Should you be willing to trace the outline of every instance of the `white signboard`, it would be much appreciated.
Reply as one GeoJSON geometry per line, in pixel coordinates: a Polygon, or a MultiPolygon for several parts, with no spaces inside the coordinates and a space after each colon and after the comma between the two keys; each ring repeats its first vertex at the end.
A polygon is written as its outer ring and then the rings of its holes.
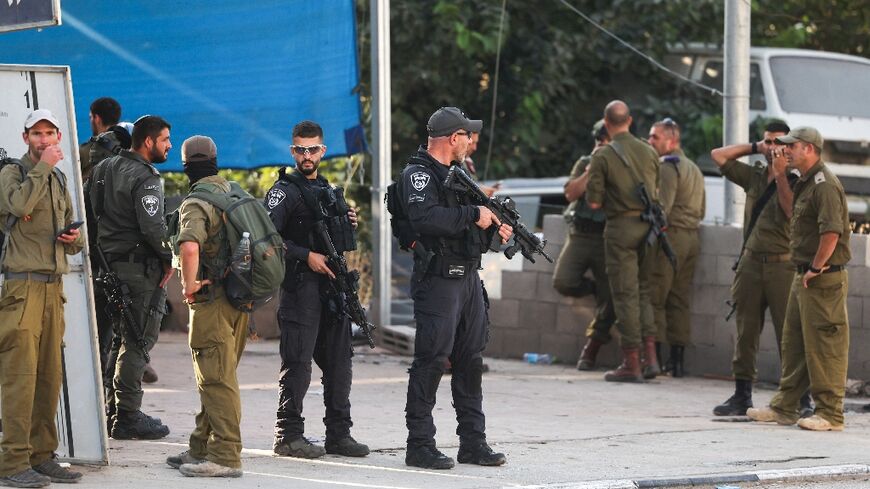
{"type": "MultiPolygon", "coordinates": [[[[64,289],[67,300],[65,308],[65,330],[63,354],[64,378],[57,418],[60,443],[57,455],[70,461],[90,463],[107,463],[107,438],[102,386],[99,364],[91,273],[85,252],[70,257],[71,273],[64,276],[64,289]]],[[[12,157],[19,158],[28,150],[22,139],[25,118],[35,109],[49,109],[60,121],[61,145],[65,158],[57,165],[66,175],[75,211],[75,220],[84,220],[84,206],[70,72],[69,67],[9,65],[0,65],[0,132],[0,146],[12,157]]]]}
{"type": "Polygon", "coordinates": [[[0,0],[0,32],[28,29],[59,25],[61,24],[61,15],[60,0],[0,0]]]}

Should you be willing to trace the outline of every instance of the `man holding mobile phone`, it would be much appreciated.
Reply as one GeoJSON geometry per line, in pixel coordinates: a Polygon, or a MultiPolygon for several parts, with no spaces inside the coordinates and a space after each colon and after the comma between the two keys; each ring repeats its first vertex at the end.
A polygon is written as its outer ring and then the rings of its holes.
{"type": "Polygon", "coordinates": [[[65,176],[55,165],[65,157],[59,145],[61,138],[58,120],[47,110],[36,110],[25,120],[23,138],[29,149],[20,160],[7,160],[0,170],[0,219],[6,234],[2,267],[4,281],[0,303],[0,395],[3,413],[3,437],[0,443],[0,484],[16,487],[42,487],[54,482],[77,482],[82,475],[56,464],[53,453],[59,445],[55,420],[62,380],[61,347],[65,327],[63,315],[64,302],[62,275],[70,271],[66,256],[80,252],[84,242],[78,229],[59,234],[73,219],[73,208],[65,176]]]}

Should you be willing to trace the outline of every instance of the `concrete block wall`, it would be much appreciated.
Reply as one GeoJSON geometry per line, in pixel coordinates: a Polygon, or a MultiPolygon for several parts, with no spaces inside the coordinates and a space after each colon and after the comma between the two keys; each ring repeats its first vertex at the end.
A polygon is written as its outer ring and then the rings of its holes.
{"type": "MultiPolygon", "coordinates": [[[[541,259],[535,265],[524,260],[519,270],[501,271],[501,296],[490,301],[491,339],[485,354],[494,357],[520,358],[524,352],[551,353],[565,363],[575,363],[585,340],[585,329],[594,314],[594,300],[590,297],[579,299],[561,297],[552,287],[553,265],[541,259]]],[[[694,277],[694,295],[691,308],[693,344],[686,351],[686,369],[693,375],[730,376],[736,329],[735,320],[725,321],[734,273],[731,268],[742,245],[742,228],[729,226],[703,226],[700,231],[701,251],[694,277]]],[[[870,242],[867,235],[853,235],[851,241],[852,259],[848,267],[849,279],[848,311],[850,323],[850,378],[870,379],[870,303],[870,242]]],[[[760,380],[777,382],[780,374],[779,356],[772,324],[768,313],[761,340],[757,367],[760,380]]],[[[566,231],[563,219],[556,215],[544,217],[544,234],[548,240],[547,251],[556,258],[564,243],[566,231]]],[[[602,350],[599,364],[606,366],[618,364],[617,341],[613,341],[602,350]]],[[[498,261],[492,261],[489,266],[498,267],[498,261]]],[[[619,337],[614,329],[614,339],[619,337]]]]}

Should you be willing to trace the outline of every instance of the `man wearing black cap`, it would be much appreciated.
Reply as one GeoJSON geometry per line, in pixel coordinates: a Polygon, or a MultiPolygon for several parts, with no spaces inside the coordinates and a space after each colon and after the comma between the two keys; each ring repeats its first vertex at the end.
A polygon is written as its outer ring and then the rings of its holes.
{"type": "Polygon", "coordinates": [[[774,165],[787,161],[789,168],[798,170],[801,176],[794,185],[794,198],[790,244],[791,258],[797,269],[792,281],[783,327],[782,350],[782,375],[779,387],[768,407],[747,409],[747,416],[756,421],[790,425],[797,423],[800,428],[815,431],[841,431],[845,428],[843,411],[850,336],[846,305],[848,286],[847,264],[851,257],[849,241],[851,231],[845,194],[841,183],[820,159],[824,142],[819,132],[812,127],[798,127],[775,141],[785,147],[773,149],[774,165]],[[816,404],[814,415],[799,419],[800,399],[808,387],[816,404]]]}
{"type": "Polygon", "coordinates": [[[220,208],[198,196],[225,195],[231,192],[231,183],[218,175],[216,146],[210,137],[193,135],[182,144],[182,161],[191,186],[191,193],[179,207],[178,255],[180,262],[183,293],[191,311],[189,339],[197,387],[201,401],[201,410],[196,416],[196,427],[189,437],[189,450],[167,459],[167,464],[178,469],[186,476],[203,477],[238,477],[242,475],[240,455],[242,447],[240,429],[241,405],[236,369],[246,343],[249,315],[231,305],[223,291],[221,280],[227,262],[222,250],[229,249],[220,208]]]}
{"type": "Polygon", "coordinates": [[[513,234],[510,226],[501,224],[489,209],[469,204],[465,198],[443,189],[450,165],[460,165],[467,153],[471,133],[481,131],[482,121],[469,119],[456,107],[444,107],[433,113],[428,122],[428,143],[412,155],[399,180],[399,194],[412,228],[420,236],[415,246],[425,247],[426,253],[415,254],[414,275],[411,286],[416,326],[415,353],[410,371],[406,409],[406,422],[408,431],[406,465],[435,469],[450,469],[455,462],[435,447],[435,428],[432,416],[438,386],[449,359],[452,367],[451,385],[460,441],[458,462],[494,466],[505,464],[504,454],[493,452],[486,441],[484,414],[482,410],[482,354],[488,338],[487,299],[478,271],[481,254],[486,251],[494,233],[498,232],[505,242],[513,234]],[[431,256],[430,260],[419,259],[422,255],[431,256]]]}
{"type": "Polygon", "coordinates": [[[78,228],[62,232],[73,220],[73,208],[64,173],[56,165],[64,158],[59,121],[47,109],[31,112],[24,124],[23,138],[29,149],[20,159],[4,164],[0,173],[0,222],[9,227],[3,248],[2,269],[4,281],[0,298],[0,395],[2,399],[2,440],[0,444],[0,485],[15,487],[44,487],[53,482],[77,483],[83,475],[60,466],[53,460],[58,444],[56,414],[62,382],[62,342],[65,328],[64,313],[63,274],[70,272],[67,256],[79,253],[84,244],[78,228]]]}
{"type": "Polygon", "coordinates": [[[161,117],[148,115],[136,121],[132,135],[132,151],[121,150],[119,154],[100,163],[94,170],[85,190],[97,223],[97,244],[103,251],[110,266],[130,289],[134,324],[130,325],[117,318],[115,330],[122,341],[118,351],[112,385],[107,388],[107,411],[112,417],[110,435],[116,439],[159,439],[169,434],[169,428],[160,421],[141,412],[143,392],[141,385],[146,365],[147,352],[156,344],[162,317],[165,312],[165,274],[170,271],[171,252],[165,245],[167,227],[164,218],[164,195],[159,173],[153,165],[165,162],[170,148],[170,125],[161,117]],[[138,335],[128,330],[136,327],[145,341],[145,349],[132,339],[138,335]]]}
{"type": "MultiPolygon", "coordinates": [[[[327,453],[353,457],[363,457],[369,455],[369,448],[349,435],[352,424],[349,398],[352,380],[352,365],[351,326],[335,294],[321,292],[328,290],[328,281],[336,278],[328,265],[324,244],[314,236],[315,221],[323,218],[323,211],[329,213],[330,220],[340,226],[347,236],[353,236],[357,216],[351,208],[344,217],[337,215],[337,206],[322,205],[324,201],[336,202],[337,193],[323,176],[318,175],[318,169],[326,152],[322,127],[313,121],[302,121],[293,128],[291,150],[297,169],[289,174],[282,167],[279,179],[268,192],[264,203],[275,226],[286,246],[286,273],[282,284],[278,318],[280,333],[281,368],[279,382],[279,398],[273,450],[277,455],[301,458],[318,458],[327,453]],[[312,359],[322,369],[323,399],[326,410],[323,420],[326,426],[326,439],[323,447],[311,443],[304,435],[303,401],[311,380],[312,359]]],[[[337,253],[352,249],[332,235],[337,253]]]]}

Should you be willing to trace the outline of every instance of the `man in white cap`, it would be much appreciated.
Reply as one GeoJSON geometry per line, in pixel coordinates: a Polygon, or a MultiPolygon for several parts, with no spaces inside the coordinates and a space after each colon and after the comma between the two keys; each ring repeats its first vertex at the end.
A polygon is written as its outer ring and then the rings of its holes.
{"type": "Polygon", "coordinates": [[[54,461],[58,438],[55,419],[62,381],[61,346],[65,327],[63,314],[64,302],[62,275],[70,271],[66,256],[81,252],[83,241],[79,230],[72,227],[73,208],[65,176],[56,166],[65,157],[60,147],[61,134],[58,121],[49,110],[37,110],[30,114],[24,125],[23,139],[29,150],[18,160],[6,160],[0,170],[0,222],[4,223],[5,236],[2,263],[4,282],[0,299],[0,395],[3,417],[3,437],[0,443],[0,485],[15,487],[44,487],[53,482],[78,482],[82,474],[62,467],[54,461]]]}

